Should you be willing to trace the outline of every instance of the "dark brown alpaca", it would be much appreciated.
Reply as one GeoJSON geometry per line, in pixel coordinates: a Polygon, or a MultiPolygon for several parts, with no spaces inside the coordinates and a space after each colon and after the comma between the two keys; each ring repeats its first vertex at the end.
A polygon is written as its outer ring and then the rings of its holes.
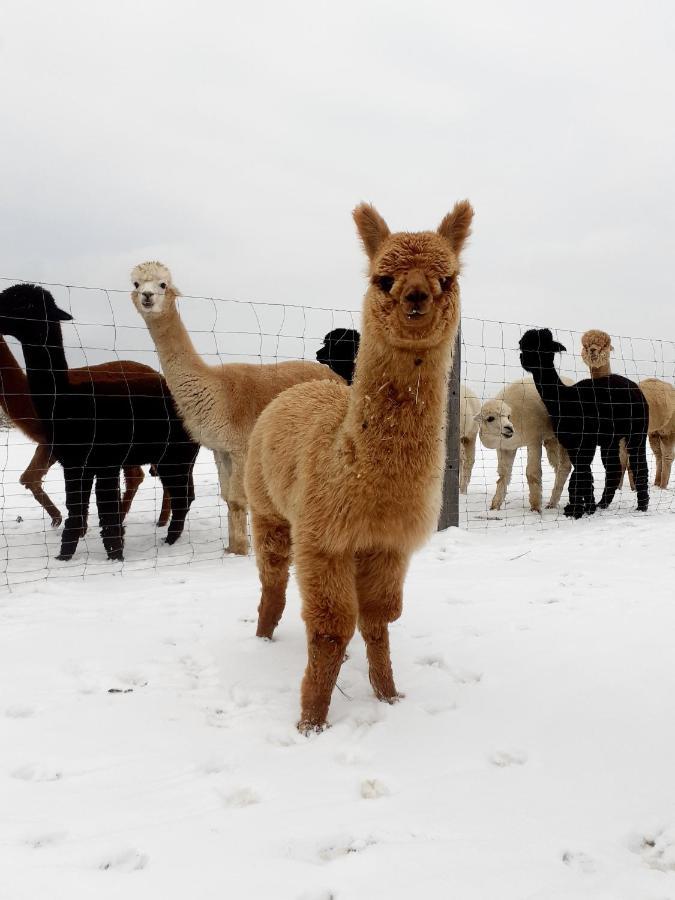
{"type": "MultiPolygon", "coordinates": [[[[12,353],[4,338],[0,334],[0,404],[14,424],[30,439],[38,444],[30,463],[19,479],[20,483],[29,490],[51,518],[52,527],[58,527],[62,521],[62,514],[42,487],[42,483],[48,471],[56,461],[50,454],[43,428],[32,401],[29,390],[27,376],[12,353]]],[[[69,370],[69,381],[75,385],[91,382],[98,384],[119,382],[129,376],[135,380],[151,374],[155,379],[158,375],[151,367],[131,361],[111,361],[102,364],[69,370]]],[[[145,476],[141,466],[124,466],[125,490],[121,506],[122,521],[128,512],[137,491],[145,476]]],[[[159,527],[167,523],[170,510],[168,493],[164,491],[161,513],[158,522],[159,527]]]]}

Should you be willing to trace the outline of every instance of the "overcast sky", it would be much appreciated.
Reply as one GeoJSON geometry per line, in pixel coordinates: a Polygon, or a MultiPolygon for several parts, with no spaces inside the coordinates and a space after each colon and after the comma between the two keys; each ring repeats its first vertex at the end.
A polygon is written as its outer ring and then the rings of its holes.
{"type": "Polygon", "coordinates": [[[4,0],[0,8],[0,275],[127,288],[129,268],[147,257],[166,261],[185,294],[359,309],[363,291],[364,261],[349,212],[358,201],[373,201],[394,230],[434,228],[457,198],[469,197],[476,209],[474,236],[465,257],[464,315],[572,329],[603,328],[614,334],[675,338],[673,283],[675,223],[675,6],[668,2],[494,2],[332,0],[328,2],[126,2],[4,0]]]}

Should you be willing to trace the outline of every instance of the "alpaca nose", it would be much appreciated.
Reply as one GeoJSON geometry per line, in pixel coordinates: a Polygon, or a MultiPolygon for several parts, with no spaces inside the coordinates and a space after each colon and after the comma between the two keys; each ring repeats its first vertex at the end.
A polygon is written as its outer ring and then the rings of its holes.
{"type": "Polygon", "coordinates": [[[142,294],[143,298],[148,301],[152,299],[153,295],[153,291],[143,291],[142,294]]]}
{"type": "Polygon", "coordinates": [[[419,316],[426,314],[429,304],[429,293],[419,288],[414,288],[407,293],[404,298],[408,315],[419,316]]]}

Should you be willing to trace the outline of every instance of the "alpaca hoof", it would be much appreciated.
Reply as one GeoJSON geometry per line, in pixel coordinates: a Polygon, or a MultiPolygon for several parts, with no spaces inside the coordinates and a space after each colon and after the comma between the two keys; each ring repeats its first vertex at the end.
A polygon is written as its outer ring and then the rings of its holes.
{"type": "Polygon", "coordinates": [[[564,515],[569,518],[580,519],[583,515],[583,509],[579,507],[568,504],[564,509],[564,515]]]}
{"type": "Polygon", "coordinates": [[[235,555],[244,556],[248,556],[248,548],[247,544],[233,543],[235,544],[230,544],[226,547],[225,552],[235,555]]]}
{"type": "Polygon", "coordinates": [[[648,503],[644,503],[642,504],[638,504],[637,507],[637,511],[642,512],[647,512],[648,510],[648,503]]]}
{"type": "Polygon", "coordinates": [[[530,510],[531,511],[536,513],[541,514],[541,507],[539,506],[531,505],[530,510]]]}
{"type": "Polygon", "coordinates": [[[545,508],[548,509],[556,509],[558,505],[557,503],[549,502],[546,506],[545,508]]]}
{"type": "Polygon", "coordinates": [[[306,719],[301,719],[297,724],[297,729],[300,734],[307,737],[313,734],[320,734],[328,728],[330,727],[326,722],[320,723],[315,723],[306,719]]]}
{"type": "Polygon", "coordinates": [[[71,552],[70,554],[61,552],[56,557],[57,560],[62,561],[68,561],[72,559],[73,554],[71,552]]]}
{"type": "Polygon", "coordinates": [[[62,517],[61,515],[57,515],[52,518],[51,523],[51,527],[54,528],[58,528],[62,523],[62,517]]]}
{"type": "Polygon", "coordinates": [[[157,520],[156,527],[164,527],[168,524],[169,518],[168,516],[159,516],[161,517],[157,520]]]}
{"type": "Polygon", "coordinates": [[[384,702],[390,705],[394,705],[406,697],[404,693],[396,692],[391,695],[386,695],[376,692],[376,696],[379,701],[384,702]]]}
{"type": "Polygon", "coordinates": [[[117,551],[108,551],[108,559],[112,561],[124,561],[123,551],[121,549],[117,551]]]}
{"type": "Polygon", "coordinates": [[[179,538],[181,534],[176,534],[168,533],[163,542],[169,545],[173,545],[179,538]]]}

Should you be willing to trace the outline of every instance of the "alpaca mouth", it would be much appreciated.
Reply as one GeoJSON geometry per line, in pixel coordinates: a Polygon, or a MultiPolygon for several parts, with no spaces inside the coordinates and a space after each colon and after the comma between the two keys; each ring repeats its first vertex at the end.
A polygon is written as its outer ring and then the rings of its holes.
{"type": "Polygon", "coordinates": [[[141,305],[146,309],[150,309],[154,306],[154,301],[151,299],[143,298],[141,301],[141,305]]]}
{"type": "Polygon", "coordinates": [[[509,439],[513,437],[513,431],[502,430],[502,437],[506,439],[509,439]]]}

